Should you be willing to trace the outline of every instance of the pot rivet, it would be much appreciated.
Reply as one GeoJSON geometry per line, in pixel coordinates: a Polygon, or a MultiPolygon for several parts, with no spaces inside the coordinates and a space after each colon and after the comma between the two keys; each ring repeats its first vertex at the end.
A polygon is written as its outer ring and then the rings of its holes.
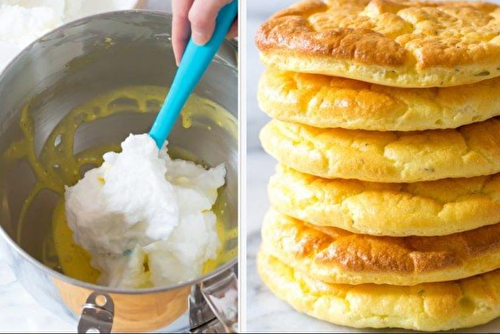
{"type": "Polygon", "coordinates": [[[97,306],[102,307],[107,304],[107,299],[104,295],[100,295],[96,297],[95,300],[97,306]]]}

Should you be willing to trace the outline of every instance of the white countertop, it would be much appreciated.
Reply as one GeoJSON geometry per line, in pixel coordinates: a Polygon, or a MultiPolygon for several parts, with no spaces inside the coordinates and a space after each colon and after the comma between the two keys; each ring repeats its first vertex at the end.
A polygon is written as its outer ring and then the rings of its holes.
{"type": "Polygon", "coordinates": [[[0,238],[0,332],[76,332],[76,326],[67,323],[61,320],[55,315],[51,313],[44,308],[37,302],[30,295],[17,280],[6,260],[4,254],[5,241],[0,238]]]}
{"type": "MultiPolygon", "coordinates": [[[[364,332],[368,330],[360,330],[333,325],[310,317],[296,311],[286,303],[278,299],[265,287],[257,273],[255,259],[261,242],[260,231],[261,224],[265,213],[269,206],[266,189],[269,177],[273,174],[276,162],[262,150],[258,137],[258,133],[262,127],[269,119],[264,113],[259,110],[256,99],[257,81],[264,67],[258,60],[258,54],[254,42],[254,38],[258,25],[265,21],[272,13],[297,1],[293,0],[270,1],[264,0],[252,0],[247,2],[248,10],[247,73],[247,119],[247,140],[248,144],[247,157],[247,201],[248,205],[247,214],[247,274],[247,330],[251,332],[260,332],[264,331],[279,332],[307,331],[314,332],[364,332]]],[[[487,333],[500,331],[500,319],[487,325],[459,332],[478,332],[487,333]]],[[[384,330],[371,330],[375,332],[389,332],[384,330]]],[[[401,330],[388,330],[394,332],[401,332],[401,330]]]]}

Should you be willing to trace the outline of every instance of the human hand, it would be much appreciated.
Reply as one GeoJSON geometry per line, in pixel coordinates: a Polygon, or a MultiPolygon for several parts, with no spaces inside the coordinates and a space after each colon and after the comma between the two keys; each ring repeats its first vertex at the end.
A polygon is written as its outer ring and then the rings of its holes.
{"type": "MultiPolygon", "coordinates": [[[[214,32],[216,19],[220,9],[231,2],[233,0],[172,0],[172,10],[173,14],[172,31],[172,41],[174,53],[177,65],[179,64],[190,36],[197,45],[205,45],[211,38],[214,32]]],[[[236,18],[231,27],[227,37],[231,38],[237,36],[238,23],[236,18]]]]}

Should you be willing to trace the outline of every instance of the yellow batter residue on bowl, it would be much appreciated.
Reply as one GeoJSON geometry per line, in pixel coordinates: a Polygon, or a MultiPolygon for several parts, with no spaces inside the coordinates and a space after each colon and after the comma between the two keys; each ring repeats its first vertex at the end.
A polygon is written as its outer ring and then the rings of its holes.
{"type": "MultiPolygon", "coordinates": [[[[52,229],[45,239],[43,260],[46,265],[70,277],[90,283],[95,283],[100,275],[99,271],[91,266],[89,253],[73,241],[73,234],[66,221],[64,206],[64,187],[75,185],[82,176],[82,167],[90,165],[94,167],[101,165],[103,161],[102,156],[105,152],[121,150],[119,144],[99,146],[74,154],[73,150],[75,134],[80,125],[123,112],[156,113],[161,105],[167,93],[165,88],[157,86],[131,86],[118,89],[98,96],[67,114],[54,129],[47,139],[39,155],[35,152],[35,125],[30,113],[30,103],[23,107],[20,123],[24,138],[13,143],[3,155],[7,162],[26,158],[36,176],[37,183],[24,202],[20,215],[17,234],[19,241],[27,212],[36,197],[42,190],[47,189],[59,194],[61,199],[53,213],[52,229]],[[53,260],[54,254],[58,260],[57,264],[53,260]]],[[[195,121],[201,117],[211,118],[212,122],[223,128],[236,138],[237,134],[237,121],[231,114],[212,101],[192,95],[189,99],[182,113],[182,124],[186,128],[202,123],[195,121]]],[[[226,199],[219,191],[219,197],[212,210],[217,216],[217,228],[221,244],[237,237],[237,227],[228,230],[224,223],[224,210],[227,205],[226,199]]],[[[208,273],[237,255],[220,250],[216,260],[210,260],[205,264],[203,272],[208,273]]],[[[193,161],[208,167],[203,161],[182,149],[170,146],[169,150],[171,157],[193,161]]]]}

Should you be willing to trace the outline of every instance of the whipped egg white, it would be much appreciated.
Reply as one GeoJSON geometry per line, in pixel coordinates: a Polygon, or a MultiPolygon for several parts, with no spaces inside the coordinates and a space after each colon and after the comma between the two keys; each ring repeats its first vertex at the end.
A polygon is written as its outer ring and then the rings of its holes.
{"type": "Polygon", "coordinates": [[[211,210],[218,197],[217,189],[225,184],[225,164],[208,169],[189,161],[169,158],[166,147],[159,151],[153,139],[146,134],[129,136],[122,144],[122,153],[109,152],[105,154],[102,166],[89,170],[75,186],[65,188],[65,207],[66,217],[76,243],[88,251],[92,257],[92,265],[101,272],[98,284],[122,288],[139,288],[170,285],[195,278],[201,274],[205,261],[216,258],[220,243],[216,228],[217,217],[211,210]]]}

